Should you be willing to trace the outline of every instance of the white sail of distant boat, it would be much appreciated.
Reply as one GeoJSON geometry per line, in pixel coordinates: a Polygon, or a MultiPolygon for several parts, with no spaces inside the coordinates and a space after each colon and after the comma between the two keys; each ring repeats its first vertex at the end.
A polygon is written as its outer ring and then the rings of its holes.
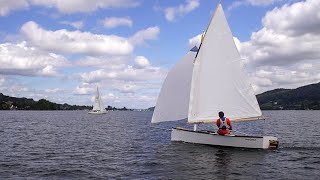
{"type": "Polygon", "coordinates": [[[87,113],[91,114],[105,114],[107,112],[105,108],[104,107],[99,91],[98,87],[97,86],[96,92],[95,99],[93,107],[93,109],[87,113]]]}
{"type": "Polygon", "coordinates": [[[246,137],[233,135],[225,136],[217,135],[217,133],[205,133],[196,131],[196,124],[206,123],[214,123],[218,118],[218,112],[223,111],[228,117],[234,121],[240,121],[258,119],[262,114],[254,92],[250,83],[240,64],[241,58],[233,39],[233,36],[225,16],[220,1],[204,35],[197,54],[189,52],[169,73],[162,86],[151,122],[154,123],[187,119],[189,123],[195,124],[195,127],[193,131],[181,128],[176,128],[172,129],[171,140],[205,144],[240,147],[257,148],[268,148],[276,146],[278,142],[277,138],[268,136],[261,137],[251,136],[246,137]],[[233,137],[226,140],[225,137],[233,137]]]}

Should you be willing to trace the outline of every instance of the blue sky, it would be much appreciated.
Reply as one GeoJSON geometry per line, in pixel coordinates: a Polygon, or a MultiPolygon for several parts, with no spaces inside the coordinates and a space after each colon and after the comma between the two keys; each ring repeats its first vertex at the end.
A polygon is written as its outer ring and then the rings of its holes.
{"type": "MultiPolygon", "coordinates": [[[[0,92],[6,95],[32,98],[36,100],[44,98],[54,102],[84,105],[92,105],[95,87],[99,86],[105,105],[110,105],[118,107],[143,108],[154,106],[162,83],[168,71],[191,47],[199,42],[199,35],[206,28],[218,1],[214,0],[95,0],[88,1],[84,0],[63,1],[54,0],[0,0],[0,92]]],[[[234,36],[235,41],[243,59],[244,68],[249,75],[256,93],[259,93],[276,88],[292,88],[320,81],[320,70],[319,66],[320,52],[320,0],[301,1],[297,0],[222,0],[222,4],[234,36]]]]}

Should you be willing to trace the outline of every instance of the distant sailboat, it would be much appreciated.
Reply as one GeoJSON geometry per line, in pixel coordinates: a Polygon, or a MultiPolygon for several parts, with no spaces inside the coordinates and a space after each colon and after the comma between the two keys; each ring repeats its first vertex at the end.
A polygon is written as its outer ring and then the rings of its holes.
{"type": "Polygon", "coordinates": [[[152,123],[188,119],[188,123],[194,124],[194,129],[190,130],[183,128],[172,128],[171,140],[176,141],[223,146],[253,148],[261,148],[265,149],[277,148],[278,142],[276,137],[268,136],[219,135],[215,132],[201,131],[197,131],[197,124],[206,123],[215,123],[219,111],[224,111],[228,118],[234,121],[241,121],[259,119],[262,114],[251,85],[242,69],[240,62],[241,58],[233,39],[233,36],[226,19],[221,3],[219,3],[204,35],[201,43],[199,49],[193,48],[169,73],[163,84],[152,118],[152,123]]]}
{"type": "Polygon", "coordinates": [[[96,91],[95,100],[93,107],[94,108],[87,113],[92,114],[103,114],[107,113],[106,109],[105,109],[103,104],[101,98],[98,87],[97,87],[96,91]]]}

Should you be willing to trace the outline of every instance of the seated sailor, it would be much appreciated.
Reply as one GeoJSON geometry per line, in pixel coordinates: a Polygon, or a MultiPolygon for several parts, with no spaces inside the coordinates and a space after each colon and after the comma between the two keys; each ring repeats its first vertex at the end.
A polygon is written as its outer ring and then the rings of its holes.
{"type": "Polygon", "coordinates": [[[230,134],[230,130],[232,130],[232,127],[230,119],[229,119],[225,117],[224,118],[224,114],[221,110],[219,113],[219,119],[217,119],[216,124],[218,126],[219,130],[216,132],[221,135],[230,134]]]}

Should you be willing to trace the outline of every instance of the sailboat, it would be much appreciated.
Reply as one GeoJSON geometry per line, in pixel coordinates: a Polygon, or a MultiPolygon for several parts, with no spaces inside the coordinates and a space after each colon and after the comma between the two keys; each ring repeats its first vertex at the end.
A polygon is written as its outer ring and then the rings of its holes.
{"type": "Polygon", "coordinates": [[[156,104],[151,122],[156,123],[167,121],[173,121],[187,119],[188,123],[194,125],[194,129],[189,129],[178,127],[171,129],[171,141],[180,141],[201,144],[235,147],[249,148],[274,149],[278,147],[278,141],[276,137],[270,136],[256,136],[229,134],[227,135],[220,135],[212,131],[205,131],[197,130],[197,125],[205,123],[215,123],[218,118],[218,112],[223,111],[232,122],[261,119],[262,113],[248,78],[242,69],[241,62],[241,58],[234,41],[233,36],[225,16],[221,3],[219,2],[207,28],[203,35],[199,48],[195,47],[190,50],[172,69],[168,74],[163,84],[156,104]]]}
{"type": "Polygon", "coordinates": [[[101,98],[98,87],[96,89],[95,101],[93,107],[94,108],[87,113],[92,114],[105,114],[107,113],[106,109],[105,109],[103,104],[101,98]]]}

